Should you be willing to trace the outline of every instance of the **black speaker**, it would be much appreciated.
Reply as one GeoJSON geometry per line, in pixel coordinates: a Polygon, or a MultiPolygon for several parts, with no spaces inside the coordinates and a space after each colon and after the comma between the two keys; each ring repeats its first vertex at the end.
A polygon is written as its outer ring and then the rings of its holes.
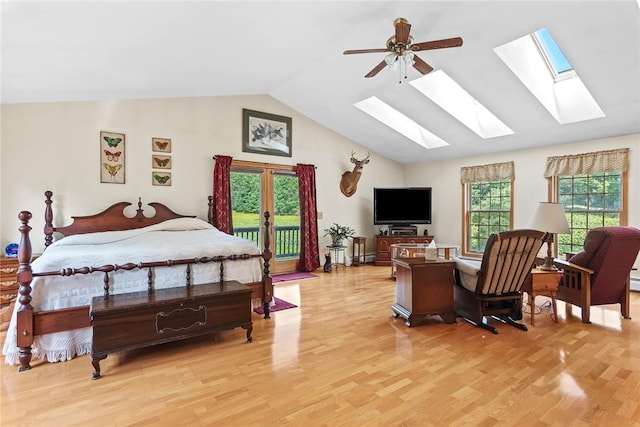
{"type": "Polygon", "coordinates": [[[423,234],[424,236],[428,236],[428,229],[425,228],[423,232],[423,234]]]}

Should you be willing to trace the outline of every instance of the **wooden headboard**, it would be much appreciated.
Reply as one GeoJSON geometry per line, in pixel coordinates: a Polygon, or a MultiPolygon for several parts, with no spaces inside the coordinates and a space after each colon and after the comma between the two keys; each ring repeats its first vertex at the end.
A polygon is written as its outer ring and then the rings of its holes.
{"type": "Polygon", "coordinates": [[[45,191],[46,201],[44,234],[45,232],[45,248],[49,246],[53,240],[53,233],[57,232],[66,236],[97,232],[127,230],[135,229],[157,224],[170,219],[182,218],[186,217],[193,218],[197,216],[193,215],[182,215],[176,213],[163,204],[155,202],[148,203],[155,211],[155,215],[151,217],[144,216],[140,197],[137,204],[136,216],[130,217],[124,216],[124,209],[133,203],[127,202],[119,202],[112,205],[103,211],[94,215],[84,216],[72,216],[73,220],[72,224],[62,227],[54,227],[53,222],[52,197],[53,193],[50,191],[45,191]]]}

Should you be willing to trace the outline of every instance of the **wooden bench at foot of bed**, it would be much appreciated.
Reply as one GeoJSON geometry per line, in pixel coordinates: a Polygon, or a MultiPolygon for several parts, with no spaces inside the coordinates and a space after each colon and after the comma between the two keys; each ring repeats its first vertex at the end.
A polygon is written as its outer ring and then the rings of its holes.
{"type": "Polygon", "coordinates": [[[93,380],[101,378],[100,362],[111,353],[146,347],[241,327],[246,329],[247,342],[252,342],[251,299],[251,288],[235,281],[225,282],[112,295],[92,298],[91,315],[93,330],[92,352],[93,380]]]}

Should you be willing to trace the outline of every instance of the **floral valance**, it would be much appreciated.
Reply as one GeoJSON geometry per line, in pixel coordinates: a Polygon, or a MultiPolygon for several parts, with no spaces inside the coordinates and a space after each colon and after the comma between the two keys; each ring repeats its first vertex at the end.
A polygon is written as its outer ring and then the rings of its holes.
{"type": "Polygon", "coordinates": [[[482,182],[486,182],[508,180],[513,180],[515,177],[513,160],[512,162],[497,163],[485,165],[465,167],[461,167],[461,183],[482,182]]]}
{"type": "Polygon", "coordinates": [[[544,175],[547,178],[553,176],[564,176],[586,174],[601,172],[628,171],[629,167],[628,152],[628,148],[617,149],[572,155],[549,157],[547,158],[546,167],[544,175]]]}

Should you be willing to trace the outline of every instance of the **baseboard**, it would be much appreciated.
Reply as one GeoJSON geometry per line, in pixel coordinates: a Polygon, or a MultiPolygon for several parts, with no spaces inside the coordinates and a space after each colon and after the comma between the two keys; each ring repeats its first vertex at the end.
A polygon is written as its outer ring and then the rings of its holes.
{"type": "Polygon", "coordinates": [[[635,278],[631,278],[630,283],[630,287],[631,291],[640,292],[640,279],[635,278]]]}
{"type": "MultiPolygon", "coordinates": [[[[365,263],[368,264],[374,264],[375,262],[375,254],[365,254],[364,259],[365,257],[365,263]]],[[[347,255],[346,260],[347,266],[348,266],[352,265],[353,257],[349,255],[347,255]]]]}

